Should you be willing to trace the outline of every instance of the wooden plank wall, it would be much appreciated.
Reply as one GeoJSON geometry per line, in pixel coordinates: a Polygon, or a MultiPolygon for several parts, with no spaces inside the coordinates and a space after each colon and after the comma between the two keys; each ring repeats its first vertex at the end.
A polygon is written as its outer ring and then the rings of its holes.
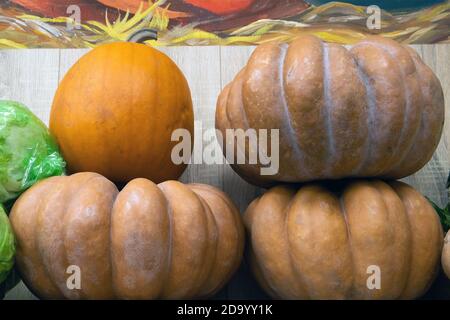
{"type": "MultiPolygon", "coordinates": [[[[33,110],[44,122],[48,123],[50,107],[58,83],[70,67],[87,50],[77,49],[40,49],[36,50],[10,50],[0,51],[0,99],[10,99],[23,102],[33,110]]],[[[191,88],[196,118],[202,121],[203,130],[214,127],[216,98],[221,90],[245,64],[254,48],[250,47],[174,47],[161,49],[175,61],[185,74],[191,88]]],[[[450,44],[414,46],[427,64],[434,70],[441,81],[446,99],[446,123],[441,142],[431,162],[419,172],[404,180],[442,206],[448,200],[444,185],[450,169],[450,67],[450,44]]],[[[243,212],[251,200],[260,194],[262,190],[246,183],[235,174],[228,165],[210,165],[202,164],[189,166],[182,178],[182,182],[196,182],[207,183],[218,187],[227,192],[243,212]]],[[[256,284],[249,272],[247,263],[245,260],[240,269],[228,286],[218,294],[215,298],[254,299],[266,297],[256,284]]],[[[35,298],[21,283],[7,295],[7,299],[31,299],[35,298]]]]}

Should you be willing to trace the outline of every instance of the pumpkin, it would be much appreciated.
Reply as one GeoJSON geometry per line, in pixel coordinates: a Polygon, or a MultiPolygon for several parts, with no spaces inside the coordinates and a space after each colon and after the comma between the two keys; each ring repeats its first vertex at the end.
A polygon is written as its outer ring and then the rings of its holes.
{"type": "Polygon", "coordinates": [[[52,106],[50,118],[50,129],[56,138],[67,163],[68,171],[72,173],[87,171],[97,172],[117,183],[125,183],[134,178],[144,177],[158,183],[166,180],[177,179],[185,169],[187,164],[175,164],[171,159],[171,151],[178,141],[171,141],[172,132],[177,129],[185,129],[189,131],[192,139],[194,126],[192,102],[189,88],[185,78],[173,61],[160,51],[139,43],[113,43],[99,46],[82,57],[68,72],[58,87],[52,106]]]}
{"type": "MultiPolygon", "coordinates": [[[[273,42],[261,45],[255,50],[247,64],[221,93],[217,102],[216,126],[225,138],[227,129],[279,129],[279,169],[276,175],[261,175],[262,161],[252,164],[247,160],[245,164],[237,164],[236,159],[228,159],[237,173],[250,182],[263,186],[281,182],[303,182],[325,179],[338,179],[346,177],[376,177],[395,179],[410,175],[422,168],[430,159],[440,140],[444,119],[444,98],[440,82],[429,67],[425,65],[413,49],[388,39],[374,36],[361,41],[349,49],[337,44],[325,43],[313,36],[305,35],[288,44],[273,42]]],[[[247,159],[257,146],[246,147],[237,139],[228,139],[223,145],[225,155],[228,147],[245,150],[247,159]]],[[[272,136],[269,130],[269,143],[272,136]]]]}
{"type": "Polygon", "coordinates": [[[157,298],[166,299],[205,297],[212,295],[224,285],[239,265],[243,249],[244,232],[239,213],[235,206],[225,194],[213,187],[199,184],[185,185],[176,181],[169,181],[157,185],[144,178],[132,180],[119,192],[113,183],[97,173],[79,173],[70,176],[49,178],[33,186],[18,199],[11,212],[10,219],[17,243],[17,265],[24,281],[33,293],[41,298],[54,299],[153,299],[157,298]],[[78,266],[81,283],[77,288],[73,277],[78,266]]]}
{"type": "Polygon", "coordinates": [[[447,232],[446,236],[445,236],[441,259],[442,263],[443,270],[447,277],[448,278],[450,279],[450,232],[447,232]]]}
{"type": "Polygon", "coordinates": [[[319,183],[308,184],[298,189],[282,186],[273,187],[261,197],[253,201],[245,213],[244,221],[251,239],[251,260],[255,275],[262,287],[273,297],[288,299],[408,299],[420,297],[428,288],[434,279],[438,269],[443,240],[443,233],[438,216],[425,198],[411,187],[401,182],[383,182],[379,180],[361,180],[324,185],[319,183]]]}
{"type": "MultiPolygon", "coordinates": [[[[438,213],[441,219],[442,224],[447,231],[444,241],[444,245],[443,248],[441,262],[442,260],[442,266],[445,274],[450,280],[450,231],[448,231],[450,228],[450,201],[444,208],[440,208],[439,206],[432,202],[435,209],[438,213]]],[[[450,172],[447,181],[446,186],[448,193],[448,197],[450,200],[450,172]]]]}

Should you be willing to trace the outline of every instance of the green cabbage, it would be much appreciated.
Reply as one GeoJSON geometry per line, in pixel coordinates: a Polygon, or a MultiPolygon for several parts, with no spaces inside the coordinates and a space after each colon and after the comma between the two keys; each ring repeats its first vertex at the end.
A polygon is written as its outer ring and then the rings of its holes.
{"type": "Polygon", "coordinates": [[[0,205],[0,284],[4,282],[12,268],[14,263],[15,247],[14,238],[12,230],[10,225],[9,220],[3,208],[0,205]]]}
{"type": "Polygon", "coordinates": [[[0,203],[3,204],[16,198],[24,191],[38,181],[49,176],[61,175],[64,171],[65,163],[59,152],[56,142],[51,136],[45,124],[38,118],[25,106],[17,102],[0,100],[0,203]]]}

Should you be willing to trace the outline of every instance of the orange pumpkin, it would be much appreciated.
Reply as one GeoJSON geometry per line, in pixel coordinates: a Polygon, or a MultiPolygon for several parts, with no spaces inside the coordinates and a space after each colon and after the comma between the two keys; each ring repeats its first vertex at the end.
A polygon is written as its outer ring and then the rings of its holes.
{"type": "MultiPolygon", "coordinates": [[[[322,179],[338,179],[346,177],[378,177],[394,179],[405,177],[422,168],[430,159],[440,140],[444,119],[444,97],[440,82],[429,67],[425,65],[415,51],[407,46],[382,37],[370,37],[356,44],[348,50],[341,45],[325,43],[313,36],[302,36],[289,44],[274,42],[261,45],[255,50],[247,64],[230,84],[225,87],[217,103],[216,126],[224,136],[227,129],[279,129],[279,172],[273,176],[260,176],[261,164],[236,164],[232,167],[244,178],[253,183],[264,185],[280,182],[303,182],[322,179]]],[[[257,145],[247,149],[242,145],[237,148],[246,151],[247,160],[252,149],[257,151],[257,145]]],[[[224,145],[224,155],[233,141],[235,146],[242,142],[237,139],[224,145]]]]}
{"type": "Polygon", "coordinates": [[[54,99],[50,119],[50,129],[58,141],[70,172],[92,171],[97,172],[118,183],[125,183],[134,178],[143,177],[158,182],[178,178],[186,168],[186,164],[175,165],[171,159],[171,151],[176,142],[171,141],[172,132],[176,129],[183,128],[189,130],[193,139],[194,118],[190,92],[186,79],[173,61],[161,52],[146,45],[134,43],[113,43],[97,47],[81,58],[68,72],[59,86],[54,99]]]}
{"type": "Polygon", "coordinates": [[[196,184],[186,185],[172,180],[156,185],[147,179],[134,179],[120,193],[114,184],[102,176],[94,173],[79,173],[71,176],[50,178],[35,185],[23,194],[16,202],[10,214],[11,225],[16,236],[17,246],[16,262],[25,283],[38,297],[57,299],[110,299],[114,298],[131,299],[167,299],[205,297],[212,295],[225,284],[239,265],[243,250],[244,232],[239,213],[232,201],[222,192],[211,186],[196,184]],[[80,273],[80,289],[69,289],[66,283],[70,281],[67,271],[70,266],[78,266],[80,273]]]}
{"type": "Polygon", "coordinates": [[[273,188],[251,203],[245,214],[244,220],[251,239],[251,258],[255,275],[262,286],[272,297],[290,299],[408,299],[420,297],[429,287],[438,271],[443,239],[443,233],[439,218],[430,204],[422,195],[406,184],[399,182],[374,181],[341,182],[337,185],[312,184],[296,189],[280,186],[273,188]]]}

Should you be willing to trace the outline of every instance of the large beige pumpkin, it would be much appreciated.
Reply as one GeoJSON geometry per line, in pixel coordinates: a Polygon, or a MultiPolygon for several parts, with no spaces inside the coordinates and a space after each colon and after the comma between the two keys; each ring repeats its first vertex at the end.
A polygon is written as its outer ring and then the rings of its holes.
{"type": "MultiPolygon", "coordinates": [[[[225,129],[280,129],[280,166],[278,174],[271,176],[260,176],[261,164],[233,164],[234,170],[250,182],[263,185],[275,182],[302,182],[321,179],[337,179],[345,177],[379,177],[396,179],[410,175],[425,165],[431,157],[440,139],[444,120],[444,98],[440,83],[429,67],[425,65],[415,51],[407,46],[381,37],[370,37],[347,49],[341,45],[325,43],[313,36],[302,36],[289,44],[274,42],[261,45],[255,50],[247,64],[230,84],[225,87],[217,101],[216,126],[225,137],[225,129]]],[[[224,155],[231,144],[239,145],[239,140],[224,143],[224,155]]],[[[248,159],[250,147],[245,151],[248,159]]]]}
{"type": "Polygon", "coordinates": [[[298,190],[282,186],[271,189],[261,197],[253,201],[246,212],[244,220],[251,239],[251,261],[258,281],[271,297],[288,299],[407,299],[419,297],[428,289],[438,271],[443,239],[443,233],[438,216],[426,199],[411,187],[401,182],[386,182],[376,181],[343,182],[330,188],[319,184],[306,185],[298,190]],[[379,275],[380,286],[378,290],[376,279],[379,275]]]}
{"type": "Polygon", "coordinates": [[[137,179],[130,181],[120,193],[114,184],[102,176],[94,173],[81,173],[66,177],[54,177],[40,182],[24,193],[15,204],[9,217],[17,240],[17,265],[25,283],[38,297],[58,299],[62,298],[75,299],[149,299],[160,298],[165,299],[207,297],[219,290],[229,279],[240,263],[243,250],[244,233],[238,210],[224,193],[211,186],[196,184],[186,185],[172,180],[156,185],[147,179],[137,179]],[[66,283],[69,279],[68,268],[73,265],[79,267],[81,272],[81,289],[69,289],[66,283]]]}

